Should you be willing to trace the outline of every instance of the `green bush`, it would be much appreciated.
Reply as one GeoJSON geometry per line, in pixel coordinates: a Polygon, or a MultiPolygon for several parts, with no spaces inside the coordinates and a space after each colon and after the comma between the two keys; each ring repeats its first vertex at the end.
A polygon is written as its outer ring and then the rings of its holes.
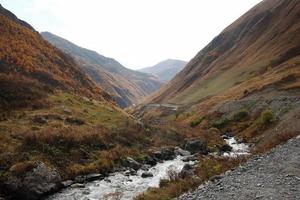
{"type": "Polygon", "coordinates": [[[261,121],[263,125],[268,125],[272,123],[274,121],[275,117],[275,116],[272,110],[266,110],[262,112],[261,115],[261,121]]]}
{"type": "Polygon", "coordinates": [[[193,127],[197,126],[198,125],[203,121],[205,117],[203,116],[201,117],[199,117],[192,121],[191,120],[190,126],[193,127]]]}
{"type": "Polygon", "coordinates": [[[236,121],[240,121],[245,118],[249,116],[249,112],[247,110],[243,109],[244,110],[241,110],[235,113],[233,117],[233,120],[236,121]]]}
{"type": "Polygon", "coordinates": [[[211,126],[215,128],[219,128],[218,129],[225,127],[228,123],[230,121],[226,118],[221,118],[216,120],[215,120],[211,122],[211,126]]]}

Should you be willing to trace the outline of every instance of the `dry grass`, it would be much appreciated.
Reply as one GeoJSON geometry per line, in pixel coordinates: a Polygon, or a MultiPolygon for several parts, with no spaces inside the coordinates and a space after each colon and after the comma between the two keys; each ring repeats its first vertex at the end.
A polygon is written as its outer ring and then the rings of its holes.
{"type": "Polygon", "coordinates": [[[246,160],[243,157],[235,159],[231,158],[220,158],[208,157],[200,158],[199,164],[196,169],[195,176],[189,177],[183,177],[171,175],[174,177],[170,180],[162,180],[160,184],[161,188],[151,188],[142,194],[135,198],[135,200],[167,200],[175,198],[188,191],[197,188],[201,184],[208,180],[211,177],[222,173],[237,166],[246,160]]]}

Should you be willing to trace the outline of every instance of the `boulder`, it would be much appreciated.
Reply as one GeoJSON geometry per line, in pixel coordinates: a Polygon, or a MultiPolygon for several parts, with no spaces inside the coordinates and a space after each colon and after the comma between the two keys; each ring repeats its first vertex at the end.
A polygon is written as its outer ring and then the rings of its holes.
{"type": "Polygon", "coordinates": [[[222,152],[229,152],[233,149],[232,148],[230,145],[226,144],[223,145],[218,149],[222,152]]]}
{"type": "Polygon", "coordinates": [[[192,170],[193,168],[194,167],[190,164],[185,164],[183,168],[183,170],[192,170]]]}
{"type": "Polygon", "coordinates": [[[126,176],[131,176],[129,175],[133,176],[137,175],[137,174],[136,170],[132,169],[125,171],[124,174],[126,176]]]}
{"type": "Polygon", "coordinates": [[[93,181],[98,180],[104,178],[104,176],[100,174],[94,173],[92,174],[88,174],[86,177],[86,181],[93,181]]]}
{"type": "Polygon", "coordinates": [[[36,162],[34,167],[30,171],[24,172],[24,174],[20,176],[11,176],[5,181],[4,186],[7,191],[13,195],[15,199],[33,200],[40,199],[44,196],[52,193],[58,191],[61,187],[61,177],[57,170],[48,167],[42,162],[36,162]]]}
{"type": "Polygon", "coordinates": [[[77,183],[84,183],[86,180],[86,176],[84,175],[80,175],[82,176],[77,176],[74,178],[74,182],[77,183]]]}
{"type": "Polygon", "coordinates": [[[185,150],[186,150],[190,152],[191,152],[191,154],[199,153],[205,155],[209,154],[208,153],[208,148],[206,142],[200,139],[194,139],[192,140],[188,140],[185,145],[185,150]]]}
{"type": "Polygon", "coordinates": [[[187,156],[181,159],[184,163],[185,162],[196,161],[197,159],[197,157],[193,155],[189,156],[187,156]]]}
{"type": "Polygon", "coordinates": [[[78,183],[74,183],[76,184],[72,184],[71,187],[74,188],[83,188],[86,186],[84,184],[78,183]]]}
{"type": "Polygon", "coordinates": [[[148,165],[153,166],[157,164],[157,159],[154,158],[150,156],[147,156],[145,159],[145,163],[148,165]]]}
{"type": "Polygon", "coordinates": [[[138,170],[140,168],[141,168],[142,165],[138,162],[132,158],[131,157],[127,157],[126,161],[125,162],[126,167],[133,168],[131,169],[138,170]]]}
{"type": "Polygon", "coordinates": [[[142,176],[142,178],[154,177],[152,176],[154,175],[150,172],[143,172],[141,176],[142,176]]]}
{"type": "Polygon", "coordinates": [[[48,122],[44,117],[40,116],[35,116],[32,121],[35,123],[42,124],[46,124],[48,122]]]}
{"type": "Polygon", "coordinates": [[[71,118],[69,117],[65,119],[65,123],[67,124],[76,125],[82,125],[86,123],[82,120],[77,118],[71,118]]]}
{"type": "Polygon", "coordinates": [[[182,156],[189,156],[192,154],[188,151],[184,150],[179,147],[176,147],[174,151],[175,153],[176,154],[182,156]]]}
{"type": "Polygon", "coordinates": [[[147,171],[152,167],[150,165],[146,164],[144,165],[142,165],[141,169],[145,171],[147,171]]]}
{"type": "Polygon", "coordinates": [[[62,188],[65,188],[71,186],[74,182],[71,180],[67,180],[62,182],[61,181],[62,188]]]}
{"type": "Polygon", "coordinates": [[[174,150],[175,149],[169,148],[163,148],[163,149],[152,152],[153,156],[154,157],[158,160],[173,160],[176,156],[174,150]]]}

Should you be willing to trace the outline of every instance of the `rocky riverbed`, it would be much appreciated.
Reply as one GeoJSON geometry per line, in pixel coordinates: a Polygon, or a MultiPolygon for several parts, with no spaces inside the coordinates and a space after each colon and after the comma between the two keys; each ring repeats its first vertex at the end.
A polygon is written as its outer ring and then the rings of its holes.
{"type": "MultiPolygon", "coordinates": [[[[139,166],[139,163],[130,158],[128,160],[129,170],[124,170],[119,172],[111,173],[108,177],[84,184],[74,184],[70,187],[49,197],[48,200],[80,200],[117,199],[127,200],[132,199],[139,194],[145,191],[150,187],[158,187],[161,179],[168,178],[168,174],[170,171],[178,173],[188,168],[192,169],[192,167],[196,162],[194,156],[190,155],[190,152],[200,152],[205,153],[206,149],[201,141],[197,140],[188,141],[186,148],[190,151],[186,151],[179,148],[174,148],[174,155],[178,155],[173,159],[171,159],[173,154],[165,150],[159,153],[155,152],[157,158],[162,156],[161,161],[152,167],[147,165],[139,166]],[[137,171],[133,170],[134,167],[137,171]]],[[[248,145],[242,143],[238,143],[234,138],[230,137],[224,139],[232,151],[223,152],[222,156],[232,156],[232,157],[243,154],[248,154],[248,145]]]]}
{"type": "Polygon", "coordinates": [[[279,200],[298,200],[300,196],[300,135],[296,138],[292,139],[285,144],[277,147],[268,153],[262,156],[255,156],[243,165],[232,171],[226,172],[222,178],[213,182],[210,181],[200,186],[196,191],[185,194],[176,200],[201,200],[199,199],[207,200],[211,199],[216,200],[241,200],[239,199],[248,200],[259,199],[272,200],[270,199],[279,200]]]}

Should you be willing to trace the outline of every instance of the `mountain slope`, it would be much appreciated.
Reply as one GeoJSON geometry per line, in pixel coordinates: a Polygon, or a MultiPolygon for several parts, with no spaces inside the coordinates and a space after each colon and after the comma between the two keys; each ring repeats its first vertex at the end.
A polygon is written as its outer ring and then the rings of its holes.
{"type": "Polygon", "coordinates": [[[0,5],[0,142],[0,200],[3,194],[8,199],[41,199],[46,195],[64,187],[62,181],[72,179],[79,175],[84,175],[92,173],[100,173],[107,174],[129,156],[134,157],[143,157],[148,147],[153,145],[153,140],[139,121],[116,106],[108,94],[93,81],[89,77],[72,58],[43,39],[41,35],[25,22],[21,20],[0,5]]]}
{"type": "Polygon", "coordinates": [[[138,71],[149,73],[157,76],[161,81],[166,82],[170,80],[179,72],[184,68],[187,63],[187,62],[179,60],[169,59],[164,61],[163,61],[151,67],[143,68],[138,71]]]}
{"type": "Polygon", "coordinates": [[[161,82],[157,80],[154,76],[139,72],[128,69],[123,66],[118,62],[112,58],[108,58],[98,54],[98,53],[78,46],[66,40],[48,32],[41,33],[44,38],[57,47],[61,49],[73,57],[79,62],[81,66],[91,77],[95,81],[107,91],[113,95],[117,103],[122,107],[126,107],[134,103],[141,101],[142,99],[158,89],[161,85],[161,82]]]}
{"type": "Polygon", "coordinates": [[[184,104],[195,103],[215,95],[236,98],[240,98],[244,95],[244,91],[251,92],[265,90],[268,88],[274,88],[274,90],[295,88],[299,87],[299,64],[300,38],[299,1],[288,0],[286,1],[281,0],[267,1],[262,2],[249,11],[228,27],[210,43],[195,56],[187,65],[175,78],[152,97],[149,101],[158,102],[166,102],[184,104]]]}
{"type": "Polygon", "coordinates": [[[19,106],[28,100],[28,102],[35,98],[41,98],[43,91],[52,91],[56,89],[67,90],[79,94],[100,99],[109,98],[109,95],[93,82],[78,66],[71,57],[65,54],[47,42],[29,25],[25,22],[16,18],[17,17],[0,6],[0,64],[1,68],[0,73],[0,86],[1,92],[0,96],[1,108],[7,108],[11,106],[19,106]]]}

